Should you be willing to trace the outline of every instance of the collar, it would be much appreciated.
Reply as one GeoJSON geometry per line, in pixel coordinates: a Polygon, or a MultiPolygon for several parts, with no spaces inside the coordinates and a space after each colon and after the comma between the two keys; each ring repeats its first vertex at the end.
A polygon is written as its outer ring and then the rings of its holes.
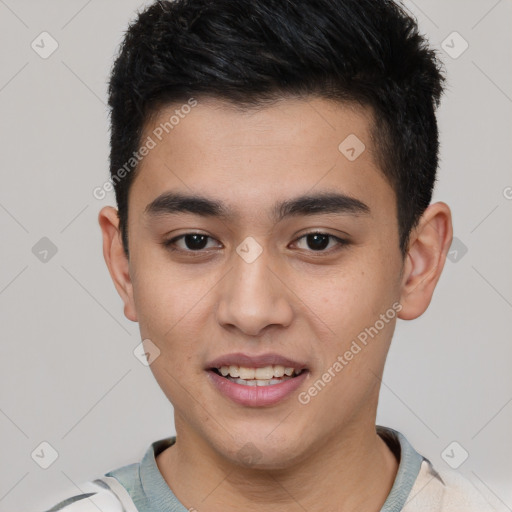
{"type": "MultiPolygon", "coordinates": [[[[377,425],[376,429],[378,434],[386,443],[397,458],[399,465],[396,477],[391,490],[380,512],[397,512],[401,511],[407,499],[418,476],[423,460],[427,460],[414,449],[403,434],[391,428],[377,425]]],[[[168,510],[174,512],[187,512],[186,508],[181,504],[167,484],[160,472],[156,463],[156,456],[176,442],[176,437],[169,437],[153,442],[149,447],[140,464],[140,478],[144,493],[149,502],[153,506],[152,510],[168,510]]]]}

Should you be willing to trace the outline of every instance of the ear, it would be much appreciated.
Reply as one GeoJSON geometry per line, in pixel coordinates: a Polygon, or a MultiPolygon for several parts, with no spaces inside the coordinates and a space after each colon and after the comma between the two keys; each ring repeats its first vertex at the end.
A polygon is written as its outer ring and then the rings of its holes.
{"type": "Polygon", "coordinates": [[[447,254],[453,238],[453,231],[450,207],[442,201],[429,205],[423,214],[417,226],[411,233],[408,251],[405,260],[401,286],[401,294],[400,301],[402,308],[398,314],[399,318],[406,320],[414,319],[422,315],[428,307],[432,298],[435,287],[439,279],[445,263],[447,254]]]}
{"type": "Polygon", "coordinates": [[[133,296],[133,290],[132,283],[129,271],[129,261],[123,249],[121,233],[119,229],[119,221],[118,212],[114,207],[106,206],[99,211],[98,221],[101,228],[103,240],[103,255],[114,284],[118,292],[124,303],[124,313],[127,318],[135,322],[138,322],[133,296]]]}

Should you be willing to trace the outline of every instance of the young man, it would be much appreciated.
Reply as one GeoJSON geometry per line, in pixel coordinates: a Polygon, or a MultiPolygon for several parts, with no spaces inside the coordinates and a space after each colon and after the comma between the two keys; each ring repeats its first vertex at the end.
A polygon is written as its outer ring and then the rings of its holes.
{"type": "Polygon", "coordinates": [[[438,160],[438,135],[435,112],[444,83],[439,63],[412,20],[397,4],[382,0],[179,0],[154,3],[129,28],[113,70],[109,88],[112,126],[110,171],[119,210],[106,206],[99,214],[106,262],[128,318],[138,323],[152,372],[174,408],[176,436],[152,443],[141,462],[119,468],[83,486],[83,493],[58,504],[51,511],[266,511],[415,511],[483,512],[491,509],[471,484],[453,471],[438,471],[395,430],[375,425],[380,382],[397,318],[416,319],[428,308],[452,239],[451,211],[445,203],[430,204],[438,160]]]}

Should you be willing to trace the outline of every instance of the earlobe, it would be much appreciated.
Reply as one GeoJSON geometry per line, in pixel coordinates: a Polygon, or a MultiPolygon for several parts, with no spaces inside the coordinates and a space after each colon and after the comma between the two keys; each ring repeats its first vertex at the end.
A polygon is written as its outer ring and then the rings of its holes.
{"type": "Polygon", "coordinates": [[[428,307],[432,298],[435,287],[441,275],[446,259],[447,254],[453,238],[453,231],[450,208],[444,202],[439,202],[430,205],[423,214],[417,226],[411,234],[409,248],[404,265],[401,287],[401,299],[402,309],[398,315],[400,319],[409,320],[414,319],[422,315],[428,307]]]}
{"type": "Polygon", "coordinates": [[[133,288],[129,268],[129,261],[124,251],[119,226],[118,212],[114,207],[106,206],[99,211],[98,221],[101,228],[103,240],[103,255],[116,289],[124,303],[124,314],[130,321],[138,322],[133,295],[133,288]]]}

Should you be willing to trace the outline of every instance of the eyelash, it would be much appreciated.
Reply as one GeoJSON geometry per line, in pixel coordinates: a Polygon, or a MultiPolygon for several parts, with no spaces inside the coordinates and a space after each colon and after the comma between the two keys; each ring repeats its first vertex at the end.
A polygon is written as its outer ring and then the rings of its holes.
{"type": "MultiPolygon", "coordinates": [[[[338,243],[338,247],[334,249],[314,251],[315,250],[308,250],[306,251],[315,254],[330,254],[337,251],[350,244],[349,241],[338,237],[331,234],[318,231],[312,231],[314,232],[305,233],[295,240],[295,243],[311,235],[322,235],[334,240],[338,243]]],[[[197,250],[182,249],[173,247],[174,243],[183,238],[190,235],[195,235],[204,236],[211,240],[213,238],[202,233],[196,233],[192,232],[190,233],[186,233],[165,241],[161,243],[166,249],[172,252],[182,252],[182,253],[202,255],[207,251],[203,249],[197,250]]]]}

